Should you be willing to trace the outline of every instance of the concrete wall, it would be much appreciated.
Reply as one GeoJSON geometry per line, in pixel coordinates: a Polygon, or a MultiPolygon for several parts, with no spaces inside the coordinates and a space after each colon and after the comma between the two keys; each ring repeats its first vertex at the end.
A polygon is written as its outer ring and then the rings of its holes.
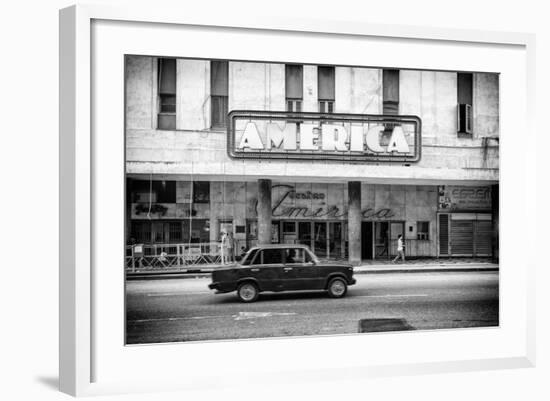
{"type": "Polygon", "coordinates": [[[251,62],[229,62],[229,110],[264,110],[285,111],[285,92],[284,88],[285,84],[284,64],[253,63],[251,62]]]}
{"type": "Polygon", "coordinates": [[[177,59],[177,75],[176,82],[177,100],[176,127],[180,130],[204,130],[210,128],[210,62],[203,60],[197,60],[177,59]]]}
{"type": "Polygon", "coordinates": [[[474,134],[476,138],[499,135],[499,76],[496,74],[478,73],[474,75],[473,87],[474,85],[474,134]]]}
{"type": "Polygon", "coordinates": [[[425,71],[414,71],[402,70],[400,74],[400,99],[399,110],[400,114],[421,116],[422,122],[422,136],[441,139],[456,139],[457,121],[457,84],[456,73],[425,71]]]}
{"type": "Polygon", "coordinates": [[[141,129],[150,130],[156,127],[156,74],[156,59],[151,57],[133,56],[126,56],[126,127],[129,129],[141,129]]]}
{"type": "Polygon", "coordinates": [[[382,70],[377,69],[346,67],[335,67],[335,111],[339,113],[370,114],[382,114],[382,70]]]}

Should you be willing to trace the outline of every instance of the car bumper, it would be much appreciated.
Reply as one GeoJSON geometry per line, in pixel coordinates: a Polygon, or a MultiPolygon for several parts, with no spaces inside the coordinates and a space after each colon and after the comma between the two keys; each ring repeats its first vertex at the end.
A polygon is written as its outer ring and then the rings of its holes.
{"type": "Polygon", "coordinates": [[[218,293],[225,293],[230,292],[235,290],[235,286],[230,284],[217,282],[214,282],[208,285],[208,289],[215,290],[217,294],[218,293]]]}
{"type": "Polygon", "coordinates": [[[356,280],[357,279],[353,278],[351,280],[350,278],[348,285],[352,285],[356,284],[356,280]]]}

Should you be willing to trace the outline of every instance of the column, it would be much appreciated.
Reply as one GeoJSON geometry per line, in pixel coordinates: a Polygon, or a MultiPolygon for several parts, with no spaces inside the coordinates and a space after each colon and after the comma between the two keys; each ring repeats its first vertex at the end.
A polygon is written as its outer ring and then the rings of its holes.
{"type": "Polygon", "coordinates": [[[361,262],[361,222],[362,218],[361,211],[361,183],[356,181],[348,183],[348,236],[349,258],[349,262],[354,265],[359,265],[361,262]]]}
{"type": "Polygon", "coordinates": [[[261,179],[258,182],[258,205],[257,209],[258,217],[258,244],[270,244],[271,242],[272,210],[271,200],[272,188],[271,190],[272,185],[271,180],[261,179]]]}
{"type": "Polygon", "coordinates": [[[491,186],[491,201],[492,205],[491,209],[492,219],[492,259],[493,263],[499,263],[499,185],[497,184],[491,186]]]}

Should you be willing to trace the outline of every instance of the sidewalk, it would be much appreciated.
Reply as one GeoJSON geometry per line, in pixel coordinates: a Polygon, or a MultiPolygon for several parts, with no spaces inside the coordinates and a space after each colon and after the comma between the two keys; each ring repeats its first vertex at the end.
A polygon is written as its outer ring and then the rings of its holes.
{"type": "MultiPolygon", "coordinates": [[[[354,267],[354,274],[369,274],[411,272],[482,271],[498,271],[500,265],[492,263],[489,258],[431,258],[429,259],[416,259],[403,262],[394,263],[390,260],[379,260],[365,261],[360,265],[354,267]]],[[[217,265],[196,265],[176,268],[137,269],[133,272],[127,269],[126,275],[128,279],[157,278],[208,277],[216,269],[223,266],[217,265]]]]}

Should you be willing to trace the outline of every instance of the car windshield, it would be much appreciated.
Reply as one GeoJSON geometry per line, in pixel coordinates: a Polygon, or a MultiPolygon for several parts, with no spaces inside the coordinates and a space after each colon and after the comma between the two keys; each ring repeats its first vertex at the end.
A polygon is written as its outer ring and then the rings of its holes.
{"type": "MultiPolygon", "coordinates": [[[[320,262],[316,255],[312,252],[310,250],[306,249],[306,255],[308,255],[309,255],[315,264],[318,264],[320,262]]],[[[307,260],[307,256],[306,257],[306,262],[307,260]]]]}
{"type": "Polygon", "coordinates": [[[258,248],[254,248],[250,250],[249,250],[242,259],[241,264],[242,265],[250,265],[250,264],[253,259],[255,255],[258,250],[258,248]]]}

